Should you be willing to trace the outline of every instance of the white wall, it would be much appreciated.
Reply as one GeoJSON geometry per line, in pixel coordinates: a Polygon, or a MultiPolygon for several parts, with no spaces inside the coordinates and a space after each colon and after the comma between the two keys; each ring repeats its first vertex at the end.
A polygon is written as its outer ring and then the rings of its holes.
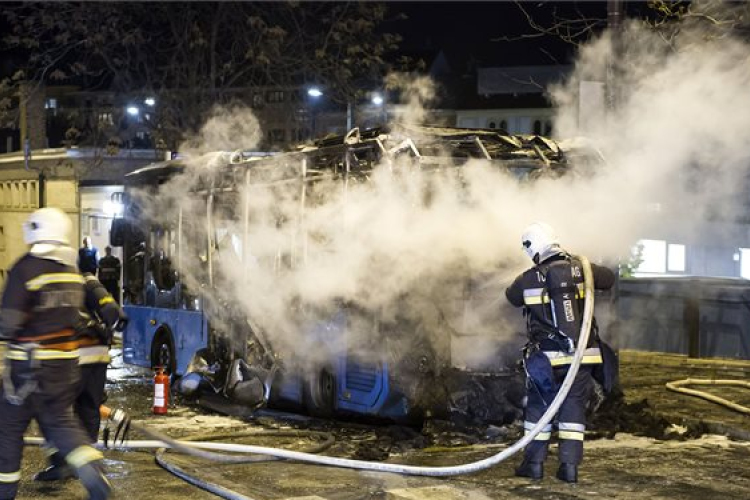
{"type": "MultiPolygon", "coordinates": [[[[0,282],[4,283],[7,272],[17,259],[29,249],[23,240],[22,224],[26,221],[29,215],[39,207],[38,177],[35,172],[22,172],[9,170],[3,172],[7,179],[0,178],[0,282]],[[27,175],[27,180],[21,177],[27,175]]],[[[60,208],[70,216],[73,227],[72,239],[78,234],[78,193],[76,181],[70,179],[65,180],[49,180],[45,182],[44,191],[47,206],[60,208]]]]}
{"type": "Polygon", "coordinates": [[[456,110],[456,126],[462,128],[492,128],[491,125],[494,124],[496,128],[501,128],[501,122],[505,121],[508,133],[513,134],[529,134],[533,133],[534,121],[541,121],[541,131],[543,135],[546,135],[545,127],[551,126],[553,115],[553,109],[538,109],[530,108],[528,109],[499,109],[477,110],[456,110]]]}
{"type": "MultiPolygon", "coordinates": [[[[93,244],[99,251],[100,258],[105,255],[104,248],[109,245],[109,236],[112,220],[119,208],[111,200],[112,193],[123,191],[123,186],[97,186],[95,187],[80,187],[80,194],[81,212],[80,219],[80,232],[76,247],[80,247],[83,237],[90,236],[93,244]]],[[[113,254],[122,260],[122,248],[113,248],[113,254]]]]}

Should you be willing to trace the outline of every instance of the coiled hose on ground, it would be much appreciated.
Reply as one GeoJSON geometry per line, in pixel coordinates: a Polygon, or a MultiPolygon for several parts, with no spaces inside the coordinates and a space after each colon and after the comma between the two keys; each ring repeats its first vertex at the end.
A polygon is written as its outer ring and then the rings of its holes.
{"type": "MultiPolygon", "coordinates": [[[[179,478],[193,485],[227,500],[254,500],[249,497],[232,490],[199,478],[189,473],[166,459],[166,448],[161,448],[156,451],[155,460],[158,465],[179,478]]],[[[320,453],[332,445],[334,440],[331,434],[311,431],[305,433],[290,431],[265,431],[260,433],[256,432],[234,433],[229,435],[193,436],[183,441],[198,441],[204,439],[208,439],[213,441],[225,438],[252,437],[307,437],[318,435],[325,438],[323,442],[304,451],[306,453],[320,453]]],[[[220,454],[218,462],[235,464],[279,460],[275,457],[261,456],[233,456],[220,454]]],[[[135,425],[143,432],[142,426],[135,425]]]]}
{"type": "Polygon", "coordinates": [[[722,405],[735,411],[750,415],[750,407],[743,406],[715,395],[702,391],[687,388],[684,386],[695,385],[730,386],[736,386],[750,388],[750,382],[738,380],[689,379],[679,380],[666,383],[666,388],[672,391],[697,397],[722,405]]]}
{"type": "MultiPolygon", "coordinates": [[[[507,459],[526,446],[551,422],[567,396],[578,371],[589,339],[594,309],[594,293],[592,273],[590,263],[586,257],[578,256],[583,268],[585,297],[583,318],[577,346],[571,365],[555,397],[544,414],[534,427],[518,441],[501,452],[482,460],[462,465],[433,467],[383,463],[316,455],[311,453],[293,451],[267,447],[227,443],[196,442],[175,440],[145,426],[139,425],[138,429],[156,440],[150,441],[127,441],[121,448],[129,449],[170,447],[190,455],[224,462],[228,460],[247,461],[242,457],[229,457],[221,454],[205,451],[209,449],[245,454],[249,453],[322,465],[360,470],[422,476],[443,477],[472,473],[489,468],[507,459]]],[[[240,495],[224,497],[246,500],[249,498],[240,495]]],[[[217,487],[231,495],[239,495],[229,490],[217,487]]],[[[184,475],[176,474],[184,479],[184,475]]]]}

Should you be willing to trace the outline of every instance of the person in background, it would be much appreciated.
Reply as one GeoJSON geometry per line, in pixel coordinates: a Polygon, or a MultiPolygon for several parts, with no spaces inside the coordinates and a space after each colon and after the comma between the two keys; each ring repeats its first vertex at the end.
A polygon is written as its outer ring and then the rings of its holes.
{"type": "Polygon", "coordinates": [[[90,236],[83,237],[82,246],[78,252],[78,267],[81,273],[87,273],[96,274],[99,263],[98,250],[92,244],[90,236]]]}
{"type": "Polygon", "coordinates": [[[112,255],[112,248],[108,245],[105,249],[105,256],[99,260],[98,279],[107,291],[115,300],[119,304],[121,303],[120,294],[120,288],[119,284],[121,273],[121,262],[116,256],[112,255]]]}
{"type": "Polygon", "coordinates": [[[141,242],[137,245],[136,252],[125,262],[127,280],[124,284],[123,291],[123,299],[126,303],[135,304],[143,304],[143,291],[145,284],[146,245],[145,242],[141,242]]]}
{"type": "Polygon", "coordinates": [[[0,500],[15,499],[21,475],[20,468],[24,445],[23,436],[32,419],[36,420],[46,441],[57,449],[87,490],[90,500],[104,500],[110,496],[111,487],[104,474],[102,453],[90,446],[88,437],[73,414],[73,402],[77,394],[80,380],[79,355],[76,328],[79,322],[79,312],[84,305],[84,278],[76,271],[76,251],[68,245],[72,225],[68,216],[57,208],[42,208],[32,213],[23,227],[24,242],[31,247],[10,269],[2,296],[0,316],[0,340],[7,341],[6,364],[0,396],[0,500]]]}
{"type": "MultiPolygon", "coordinates": [[[[583,319],[584,295],[584,282],[583,267],[579,259],[562,249],[551,227],[543,223],[533,223],[522,234],[522,246],[535,265],[516,278],[506,290],[506,297],[513,306],[524,307],[529,339],[524,350],[524,365],[527,375],[524,427],[527,433],[539,422],[554,398],[572,362],[583,319]]],[[[602,365],[602,351],[606,349],[600,340],[593,320],[591,333],[584,353],[582,362],[571,387],[557,414],[557,423],[559,442],[559,466],[556,477],[562,481],[573,483],[577,482],[579,465],[582,461],[587,407],[592,394],[594,367],[602,365]]],[[[547,456],[552,427],[550,423],[526,448],[523,462],[515,471],[515,475],[537,480],[543,478],[543,463],[547,456]]],[[[610,289],[615,281],[613,270],[591,263],[594,289],[610,289]]]]}

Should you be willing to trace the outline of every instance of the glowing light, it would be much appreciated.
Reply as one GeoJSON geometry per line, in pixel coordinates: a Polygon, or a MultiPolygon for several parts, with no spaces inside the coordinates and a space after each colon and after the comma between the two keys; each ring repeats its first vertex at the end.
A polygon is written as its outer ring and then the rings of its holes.
{"type": "Polygon", "coordinates": [[[128,106],[126,110],[129,115],[133,116],[137,116],[139,113],[139,108],[135,106],[128,106]]]}
{"type": "Polygon", "coordinates": [[[384,101],[383,97],[379,94],[375,94],[372,98],[372,103],[377,106],[378,106],[382,105],[384,101]]]}
{"type": "Polygon", "coordinates": [[[121,203],[105,200],[102,208],[104,213],[109,216],[121,216],[123,212],[123,204],[121,203]]]}
{"type": "Polygon", "coordinates": [[[155,99],[151,97],[144,99],[144,103],[148,106],[154,106],[156,101],[155,100],[155,99]]]}
{"type": "Polygon", "coordinates": [[[315,98],[321,97],[324,93],[319,89],[317,87],[313,87],[308,90],[308,95],[315,98]]]}

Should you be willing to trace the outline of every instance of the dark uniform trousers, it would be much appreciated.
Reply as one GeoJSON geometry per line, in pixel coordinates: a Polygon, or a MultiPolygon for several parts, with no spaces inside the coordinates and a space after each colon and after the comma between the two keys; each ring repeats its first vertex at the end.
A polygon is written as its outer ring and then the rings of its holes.
{"type": "Polygon", "coordinates": [[[105,393],[106,377],[108,365],[107,363],[80,364],[81,380],[78,386],[77,396],[75,400],[75,413],[79,418],[82,425],[89,438],[91,443],[97,443],[101,419],[99,409],[104,402],[105,398],[105,393]]]}
{"type": "MultiPolygon", "coordinates": [[[[0,499],[11,499],[15,497],[20,477],[20,467],[23,449],[23,437],[32,419],[36,419],[42,433],[47,441],[60,451],[70,465],[76,469],[88,464],[102,459],[101,453],[88,445],[90,439],[83,430],[73,412],[73,402],[77,393],[80,375],[77,357],[70,359],[41,360],[36,372],[38,389],[27,397],[21,405],[10,404],[6,399],[4,389],[0,403],[0,499]]],[[[24,384],[20,377],[28,363],[20,361],[12,361],[13,380],[17,388],[24,384]]]]}
{"type": "MultiPolygon", "coordinates": [[[[569,464],[578,465],[582,462],[587,407],[592,394],[593,386],[592,365],[581,365],[568,394],[557,414],[557,424],[559,443],[559,462],[569,464]]],[[[524,426],[527,433],[531,430],[542,417],[552,400],[545,401],[531,381],[527,381],[527,403],[524,426]]],[[[525,460],[529,462],[542,463],[546,459],[553,428],[553,424],[548,424],[543,431],[525,448],[525,460]]],[[[570,365],[554,367],[554,375],[558,384],[562,383],[570,365]]]]}

